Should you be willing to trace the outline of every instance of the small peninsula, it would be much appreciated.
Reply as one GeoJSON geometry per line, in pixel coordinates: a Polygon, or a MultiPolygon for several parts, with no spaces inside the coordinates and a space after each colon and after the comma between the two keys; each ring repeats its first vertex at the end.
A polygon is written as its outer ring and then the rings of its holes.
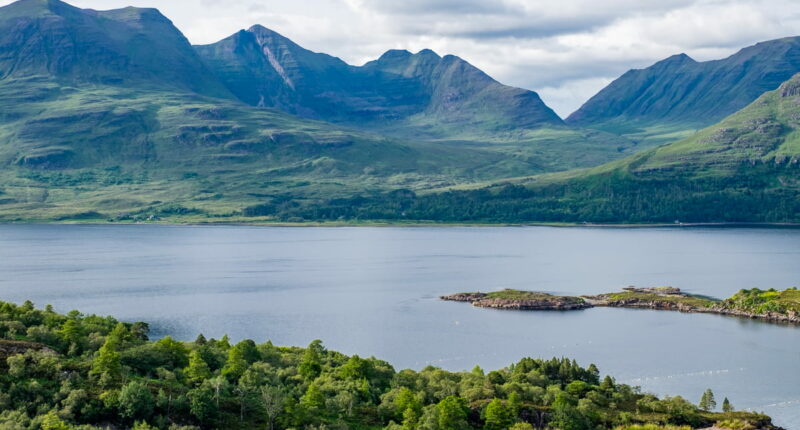
{"type": "Polygon", "coordinates": [[[694,313],[707,313],[740,317],[780,323],[800,324],[800,290],[793,288],[782,291],[773,289],[763,290],[757,288],[741,290],[729,298],[724,300],[686,293],[675,287],[657,287],[647,288],[627,287],[620,292],[581,297],[561,296],[538,292],[508,289],[489,293],[461,293],[441,297],[442,300],[468,302],[478,307],[512,310],[554,310],[559,311],[578,310],[596,307],[638,308],[643,309],[664,310],[694,313]]]}

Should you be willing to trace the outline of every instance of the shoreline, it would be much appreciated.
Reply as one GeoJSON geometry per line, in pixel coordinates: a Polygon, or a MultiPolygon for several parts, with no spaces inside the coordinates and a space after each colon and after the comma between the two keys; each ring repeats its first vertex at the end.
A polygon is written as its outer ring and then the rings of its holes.
{"type": "Polygon", "coordinates": [[[13,225],[66,225],[89,226],[165,226],[178,227],[182,226],[256,227],[318,228],[374,227],[389,228],[425,228],[429,227],[452,228],[466,227],[477,228],[520,227],[580,228],[591,229],[649,229],[712,228],[731,229],[742,228],[765,229],[800,229],[800,223],[751,223],[737,222],[733,223],[721,222],[695,223],[654,223],[650,224],[628,223],[619,224],[609,223],[596,224],[592,223],[495,223],[421,222],[398,223],[375,221],[347,222],[265,222],[261,221],[247,222],[219,222],[197,221],[175,222],[115,222],[75,221],[66,220],[62,221],[6,221],[0,222],[0,226],[13,225]]]}

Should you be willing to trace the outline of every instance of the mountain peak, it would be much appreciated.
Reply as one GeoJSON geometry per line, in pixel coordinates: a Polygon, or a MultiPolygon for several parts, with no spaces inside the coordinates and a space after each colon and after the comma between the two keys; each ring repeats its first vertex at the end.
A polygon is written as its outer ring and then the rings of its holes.
{"type": "Polygon", "coordinates": [[[288,38],[277,32],[260,24],[256,24],[247,29],[248,32],[255,34],[261,37],[276,37],[288,40],[288,38]]]}
{"type": "Polygon", "coordinates": [[[654,66],[662,65],[678,65],[686,63],[695,63],[697,62],[685,53],[681,53],[679,54],[673,55],[669,57],[654,64],[654,66]]]}
{"type": "Polygon", "coordinates": [[[388,50],[378,58],[378,61],[390,59],[395,59],[412,57],[410,56],[414,55],[410,51],[403,49],[392,49],[388,50]]]}
{"type": "Polygon", "coordinates": [[[81,11],[79,9],[59,0],[19,0],[15,2],[0,8],[2,12],[0,19],[23,17],[32,17],[44,15],[59,15],[65,12],[70,12],[81,11]]]}
{"type": "Polygon", "coordinates": [[[416,53],[415,55],[425,57],[438,58],[436,59],[441,58],[436,52],[430,49],[423,49],[416,53]]]}

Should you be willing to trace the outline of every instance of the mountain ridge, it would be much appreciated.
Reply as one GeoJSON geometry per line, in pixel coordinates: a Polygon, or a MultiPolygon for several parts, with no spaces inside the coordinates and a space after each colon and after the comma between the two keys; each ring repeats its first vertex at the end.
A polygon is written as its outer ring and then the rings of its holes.
{"type": "Polygon", "coordinates": [[[800,70],[800,37],[785,37],[748,46],[723,59],[699,62],[684,54],[674,55],[643,69],[631,69],[599,92],[566,119],[567,124],[628,132],[633,129],[655,125],[678,124],[690,129],[708,126],[743,108],[767,91],[772,91],[800,70]]]}
{"type": "Polygon", "coordinates": [[[535,92],[503,85],[459,57],[451,55],[441,56],[428,49],[414,53],[404,50],[389,50],[378,58],[360,66],[350,65],[335,57],[305,49],[280,34],[259,24],[213,44],[194,47],[232,92],[251,105],[273,107],[304,116],[336,122],[391,122],[420,120],[419,115],[434,116],[436,121],[464,126],[478,125],[489,128],[564,126],[563,121],[548,107],[535,92]],[[280,97],[264,98],[264,88],[277,89],[280,97]],[[241,41],[252,45],[245,48],[233,44],[241,41]],[[225,65],[231,63],[238,65],[233,71],[225,65]],[[283,82],[276,82],[276,75],[283,82]]]}

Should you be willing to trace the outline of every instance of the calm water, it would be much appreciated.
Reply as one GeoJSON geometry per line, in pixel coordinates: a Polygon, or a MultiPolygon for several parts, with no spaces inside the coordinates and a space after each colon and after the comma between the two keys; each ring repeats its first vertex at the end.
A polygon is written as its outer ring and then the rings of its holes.
{"type": "Polygon", "coordinates": [[[387,359],[398,368],[420,368],[430,364],[454,370],[503,367],[524,356],[570,356],[587,366],[591,361],[620,380],[658,394],[682,395],[696,402],[705,388],[712,388],[720,399],[727,395],[736,407],[765,411],[787,428],[800,430],[800,329],[709,315],[617,309],[596,309],[567,313],[493,311],[437,300],[438,295],[464,291],[521,288],[564,294],[606,293],[628,285],[672,285],[697,293],[726,298],[742,287],[783,288],[800,285],[800,230],[773,229],[388,228],[307,228],[0,225],[0,299],[19,302],[30,298],[40,305],[51,303],[63,312],[71,309],[151,322],[154,334],[193,339],[198,332],[217,337],[224,334],[287,345],[304,345],[319,337],[330,349],[387,359]]]}

